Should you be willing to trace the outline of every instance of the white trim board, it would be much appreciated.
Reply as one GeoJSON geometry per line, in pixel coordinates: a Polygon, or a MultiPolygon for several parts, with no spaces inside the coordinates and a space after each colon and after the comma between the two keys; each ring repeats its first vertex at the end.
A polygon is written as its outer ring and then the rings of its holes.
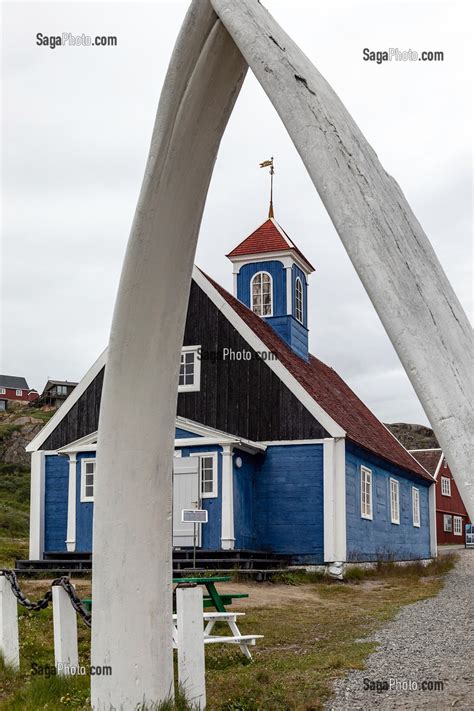
{"type": "Polygon", "coordinates": [[[66,399],[54,415],[30,443],[24,448],[28,452],[33,452],[39,450],[44,442],[59,424],[67,413],[71,410],[73,406],[79,399],[106,363],[107,355],[107,349],[105,349],[71,393],[66,399]]]}

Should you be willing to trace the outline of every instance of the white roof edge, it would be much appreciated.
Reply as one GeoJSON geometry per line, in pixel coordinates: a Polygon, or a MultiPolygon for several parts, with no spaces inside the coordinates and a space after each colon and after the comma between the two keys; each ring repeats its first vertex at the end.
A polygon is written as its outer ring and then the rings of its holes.
{"type": "Polygon", "coordinates": [[[65,416],[72,408],[86,390],[89,385],[101,370],[105,364],[106,360],[107,349],[104,350],[94,363],[89,369],[79,383],[48,422],[25,448],[26,452],[33,452],[39,450],[44,442],[59,424],[65,416]]]}
{"type": "Polygon", "coordinates": [[[407,453],[416,464],[422,468],[431,479],[433,479],[433,475],[414,457],[410,450],[408,450],[396,436],[397,435],[393,434],[387,425],[380,421],[382,425],[390,434],[397,442],[407,453]]]}
{"type": "MultiPolygon", "coordinates": [[[[266,364],[290,390],[304,406],[317,420],[332,437],[345,437],[346,432],[316,401],[296,379],[279,360],[267,360],[266,364]]],[[[226,317],[252,348],[257,351],[266,350],[266,346],[254,332],[243,320],[226,300],[219,293],[198,268],[194,266],[193,273],[193,278],[197,284],[206,294],[214,304],[226,317]]]]}

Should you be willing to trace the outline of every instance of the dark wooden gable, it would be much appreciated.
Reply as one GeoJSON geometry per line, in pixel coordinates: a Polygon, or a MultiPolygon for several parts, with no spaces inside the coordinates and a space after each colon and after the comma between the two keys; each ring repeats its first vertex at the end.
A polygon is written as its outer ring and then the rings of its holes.
{"type": "Polygon", "coordinates": [[[271,369],[264,360],[257,358],[256,353],[203,291],[193,281],[191,291],[186,324],[184,345],[200,345],[202,349],[200,391],[179,393],[177,410],[179,415],[214,428],[256,441],[324,438],[330,436],[271,369]],[[235,353],[246,351],[251,353],[251,360],[222,360],[223,348],[229,348],[235,353]]]}
{"type": "MultiPolygon", "coordinates": [[[[200,345],[202,350],[200,391],[179,393],[178,398],[177,414],[205,425],[254,441],[314,439],[330,436],[325,430],[262,359],[258,358],[255,352],[202,290],[192,281],[185,331],[184,345],[200,345]],[[246,351],[252,355],[250,359],[237,360],[223,359],[223,348],[228,348],[237,353],[246,351]]],[[[40,448],[46,450],[54,450],[97,430],[104,370],[102,370],[40,448]]]]}

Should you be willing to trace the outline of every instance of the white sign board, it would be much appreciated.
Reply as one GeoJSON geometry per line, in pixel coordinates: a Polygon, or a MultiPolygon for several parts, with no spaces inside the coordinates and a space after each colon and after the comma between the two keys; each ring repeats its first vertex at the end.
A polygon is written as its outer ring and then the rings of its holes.
{"type": "Polygon", "coordinates": [[[191,523],[208,523],[208,514],[207,510],[193,509],[182,509],[182,522],[191,523]]]}

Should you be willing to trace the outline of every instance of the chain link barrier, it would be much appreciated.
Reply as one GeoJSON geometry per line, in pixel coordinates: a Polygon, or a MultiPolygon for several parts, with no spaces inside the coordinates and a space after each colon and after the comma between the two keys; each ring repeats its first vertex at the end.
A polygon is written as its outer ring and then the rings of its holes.
{"type": "MultiPolygon", "coordinates": [[[[47,608],[52,600],[52,589],[47,591],[45,595],[40,600],[33,602],[27,598],[20,588],[16,574],[13,570],[5,569],[1,569],[0,574],[4,576],[9,582],[12,590],[19,604],[29,610],[35,612],[47,608]]],[[[91,622],[92,616],[84,606],[70,580],[67,576],[63,576],[52,581],[52,587],[57,586],[61,586],[67,594],[74,609],[88,627],[91,627],[91,622]]]]}

